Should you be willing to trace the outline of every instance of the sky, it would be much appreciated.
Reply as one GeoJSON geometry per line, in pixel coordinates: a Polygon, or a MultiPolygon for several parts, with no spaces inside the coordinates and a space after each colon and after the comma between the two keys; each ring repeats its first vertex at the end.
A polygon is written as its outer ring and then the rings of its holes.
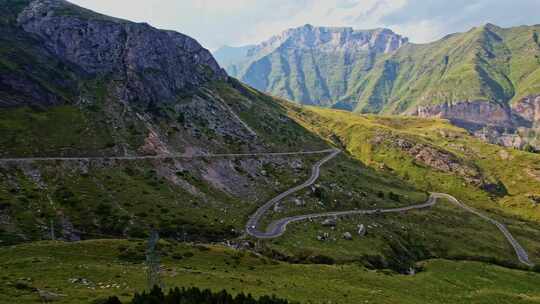
{"type": "Polygon", "coordinates": [[[409,38],[415,43],[423,43],[433,41],[451,33],[466,31],[475,26],[479,26],[489,22],[504,27],[536,24],[540,23],[540,0],[70,0],[79,5],[106,14],[139,22],[146,22],[156,27],[178,31],[197,39],[204,47],[214,50],[224,45],[235,46],[258,43],[289,28],[308,24],[324,26],[348,26],[358,29],[367,29],[386,27],[409,38]]]}

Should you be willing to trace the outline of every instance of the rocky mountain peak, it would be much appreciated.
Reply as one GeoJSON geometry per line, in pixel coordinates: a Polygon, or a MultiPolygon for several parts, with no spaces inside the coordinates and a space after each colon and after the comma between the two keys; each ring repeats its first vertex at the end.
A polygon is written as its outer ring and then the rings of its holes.
{"type": "Polygon", "coordinates": [[[399,35],[388,29],[360,30],[356,30],[351,27],[324,27],[307,24],[300,27],[289,29],[267,40],[251,50],[251,55],[272,51],[280,47],[300,49],[316,49],[329,52],[342,51],[354,52],[355,51],[371,51],[379,53],[386,53],[394,51],[403,45],[408,43],[408,39],[399,35]]]}
{"type": "Polygon", "coordinates": [[[33,34],[41,39],[47,50],[70,64],[78,66],[86,73],[92,75],[108,75],[124,84],[118,91],[119,97],[126,101],[138,100],[148,103],[174,101],[178,92],[187,88],[199,86],[204,83],[218,79],[225,79],[227,75],[214,59],[210,52],[202,47],[197,41],[185,35],[171,31],[160,30],[143,23],[135,23],[98,14],[63,0],[37,0],[31,2],[19,15],[17,19],[18,25],[28,33],[33,34]]]}

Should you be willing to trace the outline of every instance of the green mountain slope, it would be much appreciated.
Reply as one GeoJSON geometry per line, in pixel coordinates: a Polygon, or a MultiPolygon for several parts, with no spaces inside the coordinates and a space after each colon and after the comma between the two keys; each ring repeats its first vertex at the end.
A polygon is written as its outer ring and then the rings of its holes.
{"type": "Polygon", "coordinates": [[[536,37],[540,27],[536,26],[505,29],[489,24],[482,27],[473,29],[467,33],[450,35],[437,42],[424,45],[409,44],[379,62],[366,78],[365,82],[358,85],[359,104],[356,110],[362,112],[373,112],[394,113],[413,112],[417,107],[437,104],[470,101],[488,101],[504,105],[511,105],[530,95],[538,94],[540,90],[539,67],[540,45],[536,37]]]}
{"type": "Polygon", "coordinates": [[[526,97],[538,94],[540,90],[539,68],[540,56],[539,26],[525,26],[510,28],[501,28],[490,24],[463,33],[453,34],[430,44],[413,44],[387,30],[369,31],[363,32],[340,28],[320,28],[308,26],[288,31],[251,49],[245,57],[232,64],[228,61],[225,67],[236,77],[257,88],[301,103],[318,105],[343,107],[366,113],[414,113],[417,107],[469,101],[489,101],[503,106],[515,104],[526,97]],[[340,34],[341,44],[321,38],[328,33],[340,34]],[[370,46],[354,47],[366,41],[356,37],[366,35],[370,46]]]}
{"type": "MultiPolygon", "coordinates": [[[[307,25],[302,27],[289,30],[259,45],[250,48],[245,56],[233,61],[221,60],[222,64],[231,75],[261,90],[304,104],[327,106],[338,105],[351,108],[350,102],[354,103],[354,99],[347,98],[350,88],[369,71],[377,58],[383,54],[393,51],[406,43],[406,39],[386,29],[381,29],[365,31],[358,31],[348,28],[315,27],[307,25]]],[[[223,50],[216,52],[216,56],[219,61],[225,54],[223,50]]]]}
{"type": "MultiPolygon", "coordinates": [[[[347,112],[310,107],[299,109],[297,114],[293,116],[298,122],[322,136],[339,143],[351,156],[376,172],[395,176],[421,190],[449,193],[478,210],[500,219],[514,231],[536,259],[540,258],[537,253],[540,245],[533,236],[540,233],[538,229],[540,192],[540,159],[538,155],[488,144],[468,134],[466,130],[453,126],[447,121],[435,119],[412,118],[397,116],[358,115],[347,112]]],[[[282,239],[275,240],[269,247],[293,256],[306,254],[330,256],[338,260],[349,260],[354,256],[363,256],[363,262],[370,256],[383,256],[382,260],[391,261],[394,248],[388,248],[388,239],[399,242],[404,247],[422,249],[415,252],[410,250],[402,254],[414,259],[425,255],[434,257],[483,259],[488,256],[494,260],[508,260],[513,252],[501,248],[501,235],[492,234],[496,227],[477,218],[468,216],[451,204],[444,203],[427,210],[396,215],[370,216],[353,216],[340,222],[335,230],[319,225],[296,224],[282,239]],[[355,231],[359,222],[371,226],[374,234],[351,242],[343,239],[343,233],[355,231]],[[316,236],[328,233],[329,242],[318,241],[316,236]],[[297,249],[297,244],[304,245],[297,249]]],[[[305,206],[297,206],[293,199],[289,200],[273,215],[274,219],[292,215],[318,213],[327,208],[346,210],[359,208],[345,197],[339,199],[330,207],[317,205],[307,190],[295,198],[307,202],[305,206]]],[[[332,184],[347,185],[339,176],[340,167],[334,168],[323,168],[321,179],[322,188],[327,191],[333,188],[332,184]]],[[[398,198],[392,204],[373,202],[370,208],[387,208],[391,206],[402,206],[398,198]]],[[[399,193],[402,198],[410,194],[399,193]]]]}

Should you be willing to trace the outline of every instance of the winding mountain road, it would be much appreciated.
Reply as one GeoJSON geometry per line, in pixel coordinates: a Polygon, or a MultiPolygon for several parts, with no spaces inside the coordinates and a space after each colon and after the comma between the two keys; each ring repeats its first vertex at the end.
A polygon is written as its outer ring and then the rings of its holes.
{"type": "Polygon", "coordinates": [[[276,204],[288,196],[312,185],[317,181],[320,175],[320,167],[334,158],[342,151],[337,149],[324,149],[326,150],[293,152],[259,153],[202,154],[196,155],[172,154],[149,156],[124,156],[102,157],[40,157],[18,158],[6,158],[0,159],[0,164],[13,163],[25,163],[49,161],[81,161],[104,160],[131,160],[176,159],[212,158],[235,157],[253,157],[276,156],[307,155],[328,154],[328,155],[313,165],[311,175],[307,181],[280,194],[267,202],[258,209],[249,219],[246,225],[246,233],[254,237],[261,239],[270,239],[282,236],[285,232],[288,224],[317,218],[336,217],[351,215],[365,215],[383,213],[396,213],[428,208],[436,205],[439,199],[443,198],[448,200],[466,211],[476,215],[496,226],[503,234],[508,242],[513,248],[519,261],[528,266],[532,266],[526,251],[512,235],[505,225],[487,216],[464,204],[452,196],[444,193],[432,193],[426,203],[422,204],[390,209],[356,210],[303,215],[284,218],[271,223],[265,231],[258,231],[259,222],[266,212],[276,204]]]}
{"type": "Polygon", "coordinates": [[[266,231],[262,231],[258,230],[259,223],[264,214],[276,204],[288,196],[296,192],[311,186],[320,177],[320,167],[338,155],[342,151],[338,150],[331,150],[331,154],[326,157],[315,164],[312,169],[312,174],[308,180],[302,184],[294,187],[280,194],[263,205],[250,217],[246,225],[246,232],[251,236],[260,239],[271,239],[281,237],[285,232],[288,224],[318,218],[338,217],[350,215],[364,215],[388,213],[398,213],[428,208],[435,206],[439,199],[446,199],[468,212],[474,214],[495,225],[513,248],[520,263],[529,266],[533,266],[526,251],[512,235],[505,225],[470,207],[461,202],[451,195],[442,193],[431,193],[426,203],[397,208],[385,209],[358,210],[331,212],[293,216],[281,219],[273,222],[268,226],[266,231]]]}
{"type": "Polygon", "coordinates": [[[302,184],[289,189],[270,200],[260,207],[249,219],[246,225],[246,230],[249,235],[259,238],[273,238],[281,236],[285,229],[286,223],[282,226],[283,232],[277,234],[277,231],[261,232],[257,230],[258,223],[267,211],[284,198],[292,194],[308,187],[315,183],[315,181],[319,178],[321,166],[337,156],[342,151],[335,149],[328,151],[332,153],[330,154],[312,166],[312,173],[308,180],[302,184]]]}
{"type": "Polygon", "coordinates": [[[240,153],[218,154],[200,154],[196,155],[174,154],[153,155],[143,156],[122,156],[100,157],[99,156],[93,157],[39,157],[17,158],[1,158],[0,163],[36,162],[51,161],[78,161],[107,160],[151,160],[155,159],[159,160],[168,159],[184,159],[207,158],[241,157],[252,157],[275,156],[309,155],[325,154],[330,153],[335,151],[335,149],[324,149],[326,150],[293,152],[257,153],[240,153]]]}

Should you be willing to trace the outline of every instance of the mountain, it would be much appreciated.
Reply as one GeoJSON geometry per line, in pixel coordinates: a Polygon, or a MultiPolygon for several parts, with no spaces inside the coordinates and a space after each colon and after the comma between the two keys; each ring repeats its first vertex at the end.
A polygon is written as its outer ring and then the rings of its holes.
{"type": "MultiPolygon", "coordinates": [[[[231,109],[221,96],[235,94],[239,96],[257,94],[230,79],[209,52],[193,39],[180,33],[156,29],[144,23],[136,23],[104,16],[61,0],[38,1],[3,1],[2,5],[13,9],[2,12],[2,47],[0,51],[0,106],[5,109],[2,114],[7,121],[2,129],[2,147],[0,155],[28,156],[32,155],[110,153],[128,155],[140,152],[155,153],[217,148],[237,150],[238,143],[257,146],[261,149],[276,142],[262,140],[266,131],[259,131],[257,126],[248,127],[231,109]],[[77,128],[46,130],[46,123],[62,122],[75,122],[77,128]],[[31,124],[16,121],[27,119],[25,115],[40,115],[46,117],[31,124]],[[39,133],[53,130],[52,138],[43,138],[39,133]],[[65,146],[68,139],[74,142],[65,146]],[[256,130],[260,136],[253,136],[256,130]],[[42,145],[38,141],[48,141],[42,145]]],[[[267,110],[260,114],[279,117],[278,103],[271,104],[255,99],[243,109],[247,111],[258,103],[267,110]]],[[[260,118],[256,121],[262,125],[268,120],[260,118]]]]}
{"type": "Polygon", "coordinates": [[[55,223],[58,238],[70,240],[106,235],[141,235],[152,225],[163,227],[171,236],[180,226],[194,239],[219,239],[235,233],[230,227],[240,230],[244,224],[238,220],[254,201],[265,198],[286,185],[294,172],[301,175],[310,161],[299,156],[282,157],[260,156],[255,159],[203,158],[206,154],[272,151],[293,151],[327,149],[327,144],[289,118],[287,104],[260,93],[228,77],[209,52],[193,39],[180,33],[156,29],[144,23],[136,23],[101,15],[61,0],[0,0],[0,158],[80,157],[55,164],[53,160],[0,162],[0,244],[48,238],[49,222],[55,223]],[[142,156],[165,156],[180,155],[200,157],[165,161],[136,158],[142,156]],[[230,208],[238,215],[217,222],[213,215],[230,208]],[[291,171],[288,163],[296,163],[297,167],[291,171]],[[267,174],[261,176],[262,167],[266,168],[267,174]]]}
{"type": "MultiPolygon", "coordinates": [[[[540,26],[526,26],[506,29],[490,24],[473,29],[466,33],[451,35],[433,43],[420,45],[410,44],[378,62],[367,77],[365,82],[359,84],[359,99],[356,111],[378,113],[430,113],[430,107],[448,103],[459,108],[459,103],[470,102],[475,105],[479,101],[487,101],[491,103],[485,107],[500,108],[500,114],[495,117],[477,117],[479,121],[499,123],[509,123],[512,118],[508,110],[512,106],[516,111],[519,104],[540,91],[540,45],[537,37],[540,26]]],[[[534,118],[523,114],[524,119],[534,118]]]]}
{"type": "Polygon", "coordinates": [[[522,148],[527,142],[540,147],[537,128],[540,121],[540,46],[538,38],[539,26],[524,26],[506,29],[490,24],[463,33],[451,35],[433,43],[421,45],[410,44],[378,62],[362,82],[357,83],[358,101],[355,111],[366,113],[407,114],[425,117],[437,117],[446,118],[495,143],[522,148]]]}
{"type": "MultiPolygon", "coordinates": [[[[44,41],[34,53],[43,53],[50,57],[60,57],[75,67],[50,66],[59,74],[63,73],[59,69],[64,69],[67,74],[76,72],[88,75],[106,75],[115,81],[125,83],[116,93],[123,101],[130,103],[137,99],[139,105],[146,106],[151,104],[172,102],[175,98],[176,92],[191,87],[196,87],[208,81],[227,78],[226,73],[222,70],[209,52],[201,47],[196,41],[184,35],[174,32],[157,30],[145,24],[137,24],[96,14],[62,1],[39,1],[32,3],[20,13],[17,19],[18,28],[6,28],[2,36],[5,39],[14,35],[21,39],[12,43],[2,41],[7,46],[13,45],[12,54],[19,53],[18,57],[11,60],[22,60],[21,64],[29,64],[33,58],[22,58],[23,48],[32,44],[31,39],[40,39],[44,41]]],[[[15,102],[15,105],[36,103],[33,92],[28,92],[28,97],[15,101],[11,98],[2,98],[0,102],[9,105],[15,102]]],[[[63,98],[50,90],[44,94],[50,95],[47,102],[51,104],[59,103],[63,98]]],[[[3,79],[2,84],[11,90],[9,80],[3,79]]],[[[55,88],[63,85],[59,82],[53,84],[55,88]]],[[[9,61],[3,64],[9,69],[9,61]]],[[[35,90],[47,90],[43,86],[35,90]]],[[[4,74],[7,79],[13,75],[4,74]]]]}
{"type": "Polygon", "coordinates": [[[358,31],[351,28],[317,27],[306,25],[301,27],[288,30],[260,44],[250,48],[245,57],[233,63],[221,61],[231,75],[260,90],[304,104],[327,106],[339,104],[346,108],[350,102],[349,95],[350,88],[369,71],[380,56],[394,51],[407,43],[407,39],[400,36],[387,29],[381,29],[362,31],[358,31]]]}
{"type": "Polygon", "coordinates": [[[491,24],[487,24],[464,33],[452,34],[438,41],[426,44],[413,44],[387,30],[359,32],[348,29],[334,29],[306,27],[290,30],[253,49],[243,61],[226,67],[229,71],[243,81],[272,94],[285,97],[303,103],[345,109],[361,113],[402,114],[446,118],[491,142],[519,148],[531,144],[540,148],[540,138],[538,128],[540,117],[540,26],[524,26],[504,29],[491,24]],[[362,35],[370,35],[376,43],[363,44],[362,35]]]}

